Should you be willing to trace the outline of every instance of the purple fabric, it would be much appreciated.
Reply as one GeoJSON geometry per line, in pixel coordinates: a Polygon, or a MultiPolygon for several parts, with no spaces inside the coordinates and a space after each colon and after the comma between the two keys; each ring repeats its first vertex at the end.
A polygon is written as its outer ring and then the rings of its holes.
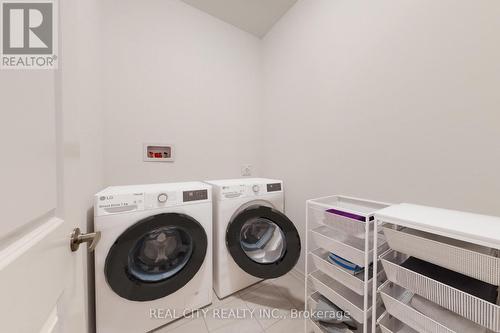
{"type": "Polygon", "coordinates": [[[363,216],[338,210],[334,209],[328,209],[327,212],[330,213],[337,215],[338,215],[352,219],[357,220],[364,222],[366,222],[366,218],[363,216]]]}

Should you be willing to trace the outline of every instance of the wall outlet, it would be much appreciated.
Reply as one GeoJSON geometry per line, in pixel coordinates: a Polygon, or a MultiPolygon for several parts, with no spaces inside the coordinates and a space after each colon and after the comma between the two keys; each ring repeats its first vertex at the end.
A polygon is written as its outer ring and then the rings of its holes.
{"type": "Polygon", "coordinates": [[[241,169],[241,176],[245,177],[249,177],[252,176],[252,165],[243,165],[241,169]]]}

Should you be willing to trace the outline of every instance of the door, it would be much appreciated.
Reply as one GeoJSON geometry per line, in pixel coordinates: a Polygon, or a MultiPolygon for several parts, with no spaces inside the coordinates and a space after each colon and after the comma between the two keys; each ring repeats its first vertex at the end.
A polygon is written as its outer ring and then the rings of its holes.
{"type": "Polygon", "coordinates": [[[226,233],[226,245],[231,255],[240,268],[249,274],[253,276],[265,279],[276,278],[289,272],[296,264],[300,256],[301,248],[300,237],[293,223],[282,213],[274,208],[263,205],[256,204],[248,207],[239,212],[229,223],[226,233]]]}
{"type": "Polygon", "coordinates": [[[193,218],[187,215],[178,213],[162,213],[142,219],[124,231],[112,245],[106,257],[104,270],[107,283],[117,294],[126,299],[134,301],[150,301],[162,298],[177,291],[188,283],[198,272],[206,257],[208,240],[207,235],[202,225],[193,218]]]}
{"type": "MultiPolygon", "coordinates": [[[[66,92],[73,90],[69,72],[64,69],[65,58],[61,56],[62,62],[57,70],[0,70],[0,107],[2,119],[0,127],[0,183],[1,187],[0,252],[0,332],[28,333],[71,332],[79,333],[87,331],[86,317],[87,313],[84,300],[84,267],[82,251],[72,252],[69,246],[69,235],[75,226],[84,227],[86,215],[80,188],[79,177],[81,172],[76,108],[69,107],[74,102],[66,92]]],[[[63,7],[67,16],[60,26],[64,30],[74,18],[68,5],[63,7]]],[[[63,33],[72,35],[72,31],[68,30],[63,33]]]]}

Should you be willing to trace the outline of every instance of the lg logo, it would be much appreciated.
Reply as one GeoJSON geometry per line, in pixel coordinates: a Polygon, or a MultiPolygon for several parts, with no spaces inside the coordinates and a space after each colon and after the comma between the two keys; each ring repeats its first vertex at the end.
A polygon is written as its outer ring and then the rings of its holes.
{"type": "Polygon", "coordinates": [[[55,33],[55,17],[54,2],[49,0],[33,2],[27,2],[11,0],[3,0],[2,5],[2,67],[15,68],[54,68],[56,42],[55,33]]]}

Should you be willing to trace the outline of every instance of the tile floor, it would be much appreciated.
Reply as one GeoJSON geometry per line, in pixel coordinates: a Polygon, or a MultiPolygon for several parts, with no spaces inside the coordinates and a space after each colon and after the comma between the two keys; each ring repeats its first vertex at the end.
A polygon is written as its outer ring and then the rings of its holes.
{"type": "Polygon", "coordinates": [[[213,304],[203,310],[208,314],[194,317],[181,319],[158,329],[153,333],[272,333],[304,333],[304,323],[302,319],[294,319],[290,317],[291,309],[304,310],[304,281],[291,273],[277,279],[267,280],[250,287],[220,301],[214,293],[213,298],[213,304]],[[244,318],[218,319],[220,313],[238,309],[238,313],[249,313],[252,309],[255,315],[244,318]],[[274,318],[258,315],[263,313],[272,313],[274,318]]]}

